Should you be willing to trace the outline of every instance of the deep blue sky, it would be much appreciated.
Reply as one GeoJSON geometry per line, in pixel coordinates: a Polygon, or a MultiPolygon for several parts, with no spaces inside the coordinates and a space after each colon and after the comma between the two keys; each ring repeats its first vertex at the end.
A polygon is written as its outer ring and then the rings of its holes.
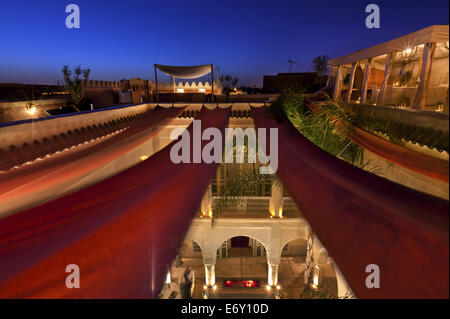
{"type": "Polygon", "coordinates": [[[16,0],[12,1],[2,0],[0,4],[0,82],[43,83],[56,84],[56,79],[61,77],[61,69],[64,64],[79,65],[91,68],[91,79],[106,80],[117,80],[133,77],[154,79],[153,64],[191,65],[212,63],[219,66],[222,72],[241,78],[240,85],[262,85],[262,75],[288,71],[287,58],[300,62],[293,71],[307,71],[311,69],[311,61],[316,55],[328,54],[331,58],[346,54],[434,24],[449,24],[449,0],[373,0],[369,1],[349,0],[291,0],[242,0],[238,1],[194,0],[52,0],[16,0]],[[65,6],[71,3],[79,4],[81,12],[81,29],[70,29],[65,28],[65,6]],[[366,17],[365,6],[371,3],[377,3],[381,9],[381,29],[366,29],[364,22],[366,17]]]}

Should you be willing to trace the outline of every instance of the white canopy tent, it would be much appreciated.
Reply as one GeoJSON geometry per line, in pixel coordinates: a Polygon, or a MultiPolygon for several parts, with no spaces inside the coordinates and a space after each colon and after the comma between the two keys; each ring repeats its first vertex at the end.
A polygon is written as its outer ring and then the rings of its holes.
{"type": "Polygon", "coordinates": [[[212,100],[214,100],[214,69],[213,64],[202,65],[196,66],[171,66],[156,64],[154,64],[157,101],[159,102],[158,89],[157,71],[158,69],[167,75],[172,76],[173,81],[174,93],[175,91],[175,78],[187,79],[191,79],[200,77],[205,75],[211,73],[212,100]]]}
{"type": "MultiPolygon", "coordinates": [[[[377,77],[376,73],[371,76],[371,70],[379,69],[385,74],[380,79],[382,84],[370,90],[376,100],[376,105],[381,105],[385,102],[392,102],[394,95],[411,97],[411,108],[424,110],[426,105],[432,105],[438,101],[448,101],[448,55],[449,25],[433,25],[426,28],[386,42],[340,57],[329,60],[328,64],[331,70],[328,85],[334,84],[333,100],[338,100],[341,94],[344,76],[348,76],[347,96],[343,100],[348,103],[352,98],[352,91],[356,73],[358,66],[363,70],[362,84],[359,95],[361,104],[368,102],[367,94],[369,82],[377,77]],[[394,64],[399,62],[401,59],[403,63],[415,63],[417,67],[412,70],[417,74],[417,87],[393,88],[388,82],[395,67],[394,64]]],[[[399,72],[403,72],[403,66],[399,72]]]]}

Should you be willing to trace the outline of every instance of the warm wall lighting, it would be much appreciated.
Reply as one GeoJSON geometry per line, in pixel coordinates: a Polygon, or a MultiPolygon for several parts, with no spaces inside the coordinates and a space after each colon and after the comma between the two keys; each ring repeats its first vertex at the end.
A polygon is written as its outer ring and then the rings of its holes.
{"type": "Polygon", "coordinates": [[[319,286],[319,285],[320,267],[317,265],[315,265],[313,271],[313,278],[311,287],[315,290],[317,290],[319,286]]]}
{"type": "Polygon", "coordinates": [[[26,106],[26,110],[30,115],[34,115],[36,113],[37,109],[36,105],[34,104],[29,104],[26,106]]]}
{"type": "Polygon", "coordinates": [[[178,93],[184,93],[184,89],[180,88],[179,88],[175,91],[178,93]]]}
{"type": "Polygon", "coordinates": [[[206,91],[206,89],[204,88],[200,88],[199,87],[198,92],[205,93],[206,91]]]}
{"type": "Polygon", "coordinates": [[[148,155],[144,155],[140,157],[140,161],[144,161],[150,157],[148,155]]]}

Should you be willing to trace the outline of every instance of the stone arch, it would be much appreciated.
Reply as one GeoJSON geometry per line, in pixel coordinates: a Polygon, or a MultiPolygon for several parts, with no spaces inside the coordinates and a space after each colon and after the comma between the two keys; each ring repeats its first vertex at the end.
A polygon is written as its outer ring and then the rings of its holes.
{"type": "Polygon", "coordinates": [[[240,237],[247,237],[250,239],[256,240],[258,242],[263,246],[265,250],[267,255],[266,257],[268,256],[269,246],[268,244],[261,241],[260,239],[256,238],[258,236],[251,236],[244,234],[239,234],[241,235],[226,236],[227,238],[220,242],[218,246],[216,251],[221,248],[221,247],[224,242],[229,240],[233,238],[240,237]]]}
{"type": "Polygon", "coordinates": [[[284,242],[282,246],[281,247],[281,252],[282,256],[302,256],[306,255],[307,251],[307,239],[301,236],[295,236],[297,237],[291,239],[290,241],[284,242]],[[296,244],[294,249],[288,248],[292,251],[288,252],[285,252],[285,247],[289,245],[290,244],[296,244]],[[299,246],[300,242],[301,240],[301,246],[300,244],[299,246]]]}
{"type": "Polygon", "coordinates": [[[190,240],[196,243],[200,248],[203,254],[203,252],[204,247],[203,242],[201,238],[197,238],[196,236],[192,236],[191,234],[188,234],[186,235],[184,240],[190,240]]]}
{"type": "MultiPolygon", "coordinates": [[[[216,251],[220,248],[223,242],[235,237],[247,237],[258,241],[265,249],[267,253],[268,254],[270,250],[270,244],[269,239],[265,240],[263,236],[252,234],[251,235],[241,230],[237,229],[232,232],[232,234],[226,233],[227,234],[222,234],[222,236],[218,236],[215,242],[216,251]]],[[[265,230],[262,231],[265,232],[265,230]]]]}
{"type": "Polygon", "coordinates": [[[178,253],[179,254],[186,257],[191,258],[203,257],[203,249],[202,244],[199,240],[195,238],[185,237],[179,248],[178,253]],[[200,249],[200,251],[195,251],[194,249],[194,245],[191,243],[195,243],[200,249]]]}
{"type": "Polygon", "coordinates": [[[280,241],[281,247],[279,248],[283,249],[285,245],[297,239],[302,239],[307,240],[308,238],[308,232],[307,227],[295,227],[297,228],[289,229],[284,229],[282,234],[281,235],[281,243],[280,241]]]}

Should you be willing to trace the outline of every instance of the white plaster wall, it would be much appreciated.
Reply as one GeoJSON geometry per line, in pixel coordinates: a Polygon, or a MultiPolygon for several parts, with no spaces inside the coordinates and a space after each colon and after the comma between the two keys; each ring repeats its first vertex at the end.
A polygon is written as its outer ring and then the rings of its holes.
{"type": "Polygon", "coordinates": [[[301,218],[289,219],[280,219],[258,218],[249,219],[245,218],[225,218],[216,220],[213,227],[210,219],[194,219],[185,239],[194,240],[198,243],[202,250],[204,263],[209,264],[215,263],[217,250],[223,242],[233,237],[242,236],[246,236],[257,240],[266,248],[268,263],[279,264],[281,257],[281,251],[285,244],[299,238],[303,239],[307,239],[307,224],[305,220],[301,218]]]}

